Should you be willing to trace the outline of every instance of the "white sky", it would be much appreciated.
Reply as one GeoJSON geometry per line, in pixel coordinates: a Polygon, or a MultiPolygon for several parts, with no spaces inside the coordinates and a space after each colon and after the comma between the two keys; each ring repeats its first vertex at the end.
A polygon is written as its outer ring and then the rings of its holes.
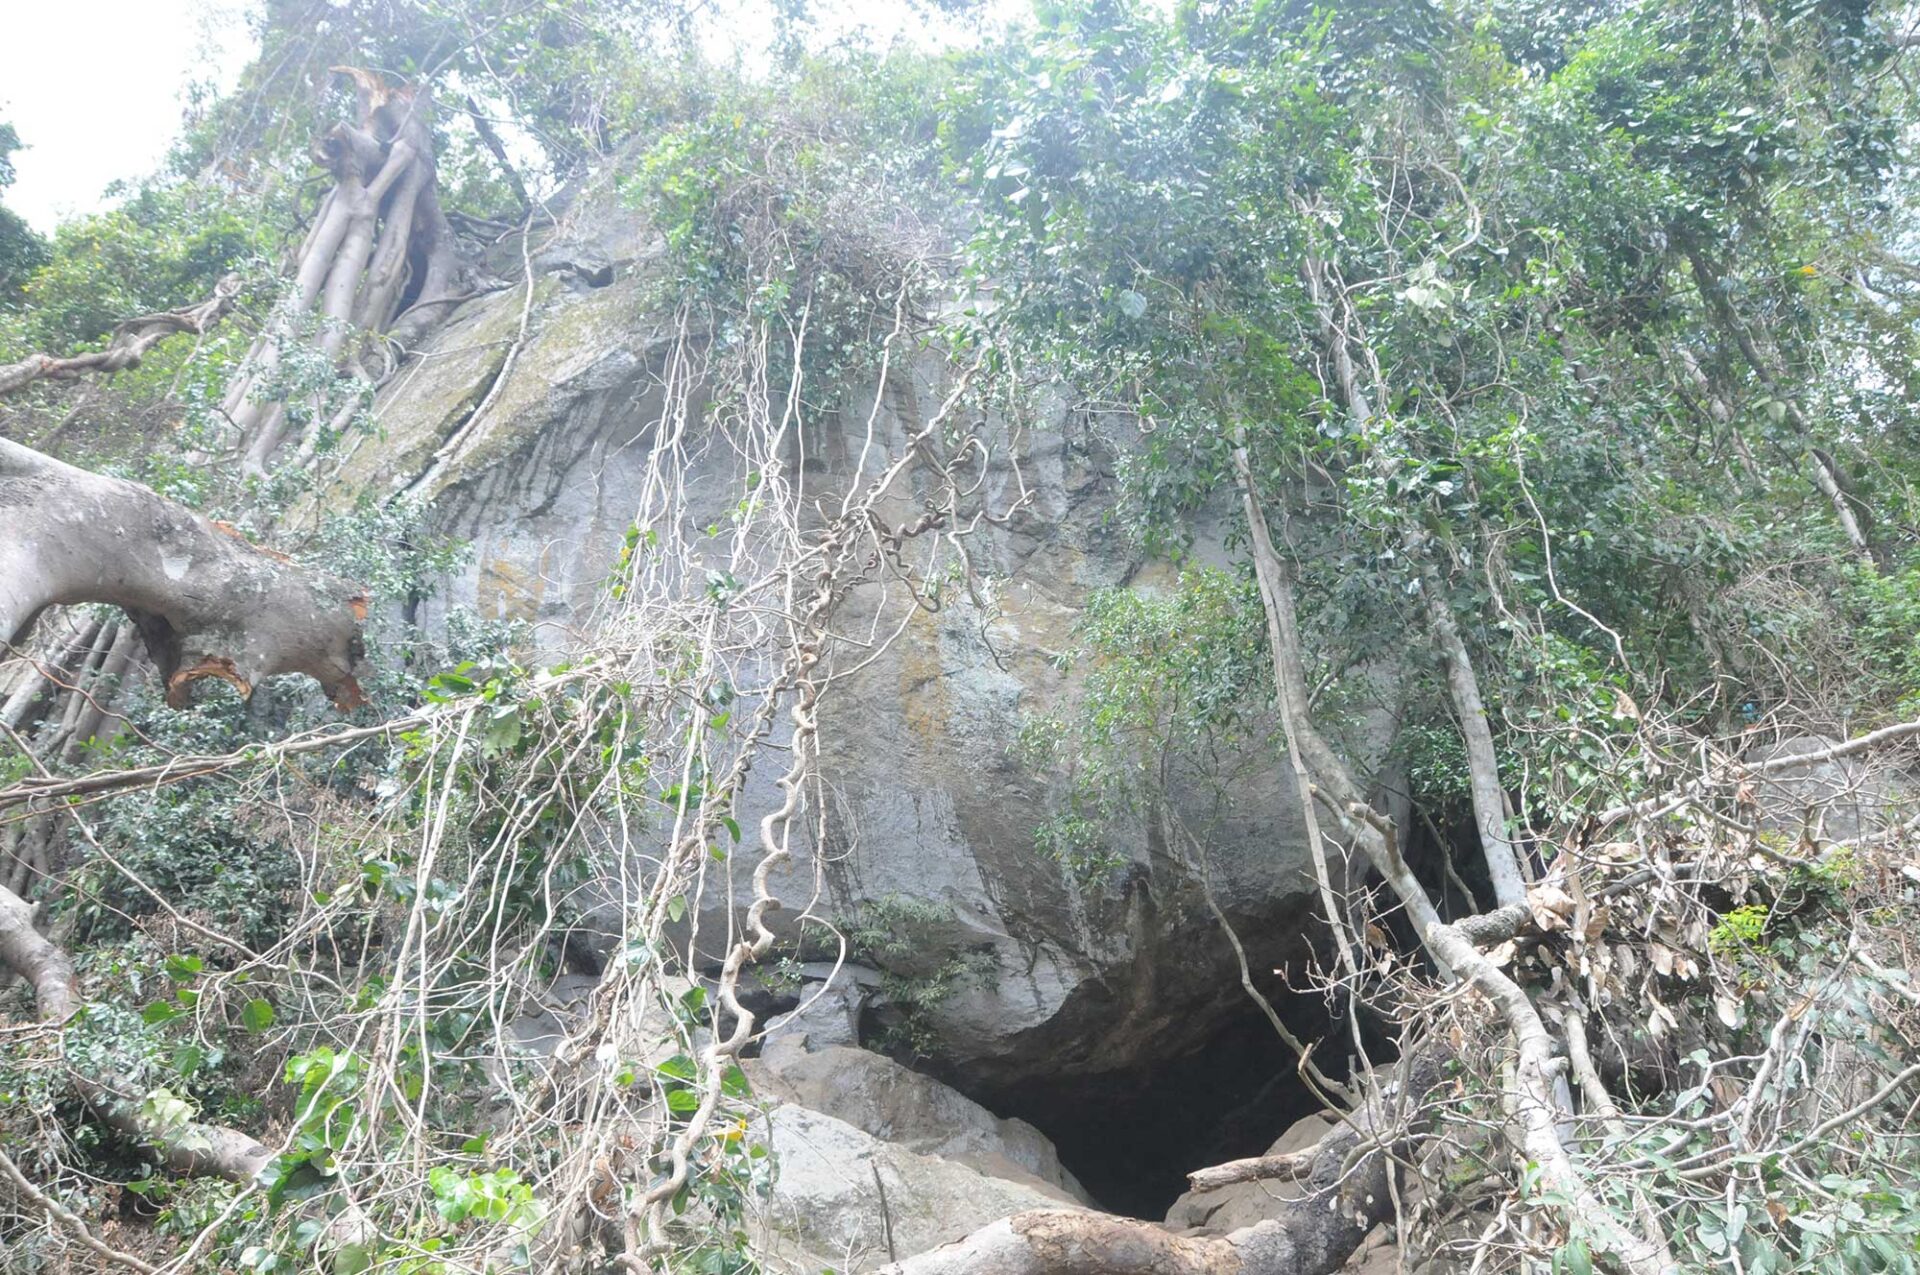
{"type": "Polygon", "coordinates": [[[143,175],[157,168],[180,125],[184,89],[194,80],[211,80],[230,89],[253,50],[244,22],[245,0],[17,0],[0,0],[10,11],[0,49],[0,119],[14,124],[27,148],[14,156],[19,179],[4,195],[6,204],[44,232],[64,217],[100,208],[104,189],[115,180],[143,175]]]}
{"type": "MultiPolygon", "coordinates": [[[[147,175],[158,167],[180,125],[185,91],[190,83],[210,81],[229,91],[255,49],[244,20],[249,0],[0,0],[9,11],[0,45],[0,121],[12,122],[28,148],[16,154],[17,183],[4,194],[5,203],[41,231],[50,232],[61,220],[105,207],[104,190],[113,181],[147,175]]],[[[925,31],[915,13],[899,0],[826,0],[818,5],[825,30],[860,28],[882,42],[895,38],[942,43],[954,34],[925,31]]],[[[767,0],[736,0],[741,35],[771,24],[748,16],[767,0]]],[[[999,0],[992,9],[1001,19],[1027,10],[1026,0],[999,0]]]]}

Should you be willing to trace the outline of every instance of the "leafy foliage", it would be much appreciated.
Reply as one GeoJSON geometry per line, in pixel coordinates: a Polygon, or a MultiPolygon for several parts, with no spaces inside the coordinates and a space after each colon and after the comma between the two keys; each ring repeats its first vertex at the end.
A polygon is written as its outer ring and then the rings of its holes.
{"type": "MultiPolygon", "coordinates": [[[[0,306],[9,309],[19,306],[26,279],[46,261],[48,251],[44,240],[15,212],[0,206],[0,306]]],[[[0,121],[0,193],[13,184],[16,175],[12,155],[23,147],[14,125],[0,121]]]]}

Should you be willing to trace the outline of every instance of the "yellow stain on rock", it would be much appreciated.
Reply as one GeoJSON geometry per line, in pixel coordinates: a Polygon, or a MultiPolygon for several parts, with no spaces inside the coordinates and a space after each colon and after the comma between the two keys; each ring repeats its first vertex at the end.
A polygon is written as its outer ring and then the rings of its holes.
{"type": "Polygon", "coordinates": [[[947,733],[951,712],[951,705],[943,667],[943,646],[938,615],[917,607],[900,641],[899,689],[905,724],[909,732],[916,737],[931,742],[939,739],[947,733]]]}
{"type": "Polygon", "coordinates": [[[484,616],[491,619],[517,619],[532,621],[536,618],[543,597],[545,581],[542,573],[529,569],[504,558],[493,558],[484,562],[480,568],[476,590],[476,608],[484,616]]]}

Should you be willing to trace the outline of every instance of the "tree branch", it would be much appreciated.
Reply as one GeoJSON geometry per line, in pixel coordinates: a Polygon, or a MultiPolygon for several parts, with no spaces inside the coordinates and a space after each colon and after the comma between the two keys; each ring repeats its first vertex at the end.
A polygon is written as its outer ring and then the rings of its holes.
{"type": "Polygon", "coordinates": [[[1498,759],[1484,702],[1472,660],[1445,593],[1439,573],[1430,562],[1421,561],[1421,581],[1431,630],[1446,667],[1447,681],[1467,755],[1472,806],[1483,855],[1499,906],[1525,902],[1526,884],[1512,840],[1507,834],[1505,797],[1499,779],[1498,759]]]}
{"type": "Polygon", "coordinates": [[[296,671],[316,678],[338,707],[349,710],[363,702],[356,676],[364,659],[361,631],[368,599],[356,585],[255,547],[231,530],[131,482],[96,475],[0,438],[0,642],[17,643],[38,613],[50,605],[92,602],[118,604],[132,618],[164,679],[170,704],[183,705],[192,681],[219,676],[247,695],[268,676],[296,671]]]}
{"type": "Polygon", "coordinates": [[[1920,718],[1882,728],[1829,747],[1806,752],[1780,754],[1759,762],[1738,764],[1719,775],[1704,775],[1677,788],[1636,802],[1620,804],[1593,815],[1595,826],[1602,827],[1629,817],[1667,814],[1684,807],[1714,788],[1737,783],[1743,779],[1797,766],[1810,766],[1855,755],[1920,734],[1920,718]]]}
{"type": "Polygon", "coordinates": [[[503,176],[514,193],[524,216],[530,215],[533,205],[528,192],[499,135],[471,95],[464,98],[464,107],[480,138],[495,160],[503,176]]]}
{"type": "MultiPolygon", "coordinates": [[[[140,1099],[118,1093],[96,1079],[69,1071],[75,1087],[105,1122],[118,1132],[149,1147],[169,1170],[188,1175],[218,1176],[237,1183],[246,1184],[272,1159],[273,1153],[252,1137],[227,1127],[190,1121],[163,1127],[142,1115],[140,1099]]],[[[0,963],[25,980],[33,990],[39,1019],[61,1027],[80,1010],[83,1004],[74,965],[63,949],[36,932],[31,905],[6,888],[0,886],[0,963]]]]}
{"type": "Polygon", "coordinates": [[[147,1275],[155,1275],[157,1268],[138,1257],[113,1248],[99,1239],[80,1217],[35,1185],[4,1151],[0,1149],[0,1170],[28,1200],[71,1231],[86,1248],[108,1261],[147,1275]]]}
{"type": "Polygon", "coordinates": [[[62,358],[37,352],[16,363],[0,366],[0,395],[10,394],[40,379],[70,380],[89,373],[110,373],[138,365],[152,347],[168,337],[182,333],[204,335],[230,311],[243,285],[240,274],[227,274],[216,285],[212,296],[194,306],[138,317],[119,324],[105,350],[62,358]]]}
{"type": "Polygon", "coordinates": [[[1269,1180],[1296,1180],[1309,1170],[1312,1162],[1312,1152],[1294,1152],[1283,1154],[1242,1159],[1190,1172],[1188,1178],[1191,1190],[1200,1193],[1216,1191],[1239,1183],[1269,1180]]]}

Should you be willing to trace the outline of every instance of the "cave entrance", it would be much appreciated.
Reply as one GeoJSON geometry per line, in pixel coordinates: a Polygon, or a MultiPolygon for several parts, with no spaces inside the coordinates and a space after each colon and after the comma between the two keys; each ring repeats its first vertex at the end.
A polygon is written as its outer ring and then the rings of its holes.
{"type": "MultiPolygon", "coordinates": [[[[1063,1163],[1101,1207],[1120,1214],[1159,1222],[1187,1187],[1186,1175],[1197,1168],[1261,1154],[1294,1122],[1321,1109],[1321,1104],[1296,1073],[1296,1060],[1256,1004],[1242,997],[1244,1007],[1178,1052],[1130,1069],[1091,1075],[1029,1078],[999,1090],[973,1090],[970,1095],[1001,1116],[1017,1117],[1034,1125],[1053,1141],[1063,1163]]],[[[1333,1030],[1320,1001],[1302,998],[1280,1006],[1284,1021],[1303,1040],[1323,1039],[1333,1030]]],[[[1335,1076],[1346,1051],[1329,1047],[1315,1054],[1318,1064],[1335,1076]]]]}

